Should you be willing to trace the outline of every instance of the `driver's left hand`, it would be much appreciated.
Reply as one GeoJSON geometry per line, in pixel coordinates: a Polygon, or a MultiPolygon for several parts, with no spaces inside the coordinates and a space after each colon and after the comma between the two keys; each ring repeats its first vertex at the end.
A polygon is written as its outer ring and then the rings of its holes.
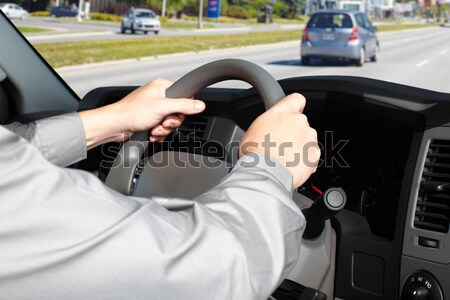
{"type": "Polygon", "coordinates": [[[182,98],[170,99],[165,97],[166,89],[174,82],[161,78],[157,78],[134,91],[121,100],[113,104],[91,110],[80,112],[80,116],[82,120],[85,130],[88,150],[96,146],[111,141],[125,141],[135,132],[152,129],[148,140],[154,142],[161,142],[174,129],[180,126],[184,119],[184,115],[190,115],[202,112],[205,108],[205,103],[199,100],[182,98]]]}

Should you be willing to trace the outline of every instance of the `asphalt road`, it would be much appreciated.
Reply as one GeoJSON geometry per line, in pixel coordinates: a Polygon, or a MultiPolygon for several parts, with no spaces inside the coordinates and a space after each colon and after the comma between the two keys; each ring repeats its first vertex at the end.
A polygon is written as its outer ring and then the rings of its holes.
{"type": "MultiPolygon", "coordinates": [[[[158,76],[176,80],[189,71],[207,62],[225,58],[239,58],[251,61],[260,65],[270,72],[277,79],[301,76],[326,75],[345,75],[369,77],[434,90],[450,93],[450,28],[438,27],[432,28],[380,33],[379,37],[381,48],[380,60],[376,63],[368,62],[362,67],[337,62],[329,64],[316,59],[311,66],[303,66],[299,59],[299,41],[268,45],[264,45],[233,49],[208,51],[197,53],[178,54],[145,59],[102,63],[94,65],[77,66],[58,69],[59,73],[81,98],[91,89],[102,86],[135,85],[140,85],[158,76]]],[[[228,81],[217,85],[223,87],[244,87],[249,86],[244,83],[236,81],[228,81]]]]}
{"type": "MultiPolygon", "coordinates": [[[[57,19],[32,17],[24,20],[14,19],[13,23],[17,26],[46,28],[52,30],[51,32],[37,33],[26,33],[25,36],[32,44],[47,43],[69,42],[89,40],[112,39],[131,39],[151,37],[155,35],[151,32],[145,34],[138,32],[134,34],[129,33],[121,34],[119,25],[84,22],[79,23],[57,19]]],[[[301,29],[304,25],[287,24],[283,25],[271,24],[255,26],[247,26],[240,24],[210,23],[216,28],[201,29],[203,30],[193,29],[186,30],[180,29],[165,29],[163,24],[161,29],[159,35],[164,36],[210,35],[221,34],[237,34],[247,32],[254,32],[278,30],[301,29]]]]}

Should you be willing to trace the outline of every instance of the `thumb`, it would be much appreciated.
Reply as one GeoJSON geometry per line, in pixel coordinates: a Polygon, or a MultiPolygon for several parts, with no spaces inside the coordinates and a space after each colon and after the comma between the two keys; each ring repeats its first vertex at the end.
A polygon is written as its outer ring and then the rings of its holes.
{"type": "Polygon", "coordinates": [[[171,114],[180,113],[186,115],[198,114],[204,110],[206,106],[204,102],[199,100],[183,98],[165,98],[161,106],[161,113],[166,116],[171,114]]]}

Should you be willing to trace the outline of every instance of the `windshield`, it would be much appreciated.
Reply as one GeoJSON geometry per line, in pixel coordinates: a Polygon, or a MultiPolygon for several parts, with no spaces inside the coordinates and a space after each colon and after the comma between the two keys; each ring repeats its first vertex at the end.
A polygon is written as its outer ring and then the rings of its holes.
{"type": "MultiPolygon", "coordinates": [[[[307,76],[338,75],[371,78],[441,92],[450,93],[450,5],[447,0],[440,0],[435,4],[397,3],[393,1],[326,1],[326,6],[321,6],[318,0],[302,2],[281,0],[272,5],[260,5],[262,1],[252,0],[241,2],[237,0],[206,1],[203,11],[199,14],[198,2],[192,0],[176,1],[167,0],[164,8],[161,1],[133,2],[122,1],[108,6],[95,2],[81,6],[79,15],[59,14],[31,6],[31,16],[24,19],[19,16],[12,19],[25,36],[81,98],[91,90],[100,86],[141,85],[157,77],[163,77],[174,81],[195,68],[211,61],[227,58],[238,58],[248,60],[262,66],[277,79],[307,76]],[[152,24],[137,23],[131,18],[122,18],[133,10],[138,18],[159,18],[152,24]],[[137,6],[148,8],[153,11],[140,11],[137,6]]],[[[244,88],[250,86],[241,82],[227,81],[216,85],[221,87],[244,88]]]]}
{"type": "Polygon", "coordinates": [[[6,7],[8,4],[9,3],[0,3],[0,7],[6,7]]]}
{"type": "Polygon", "coordinates": [[[136,18],[155,18],[156,16],[151,12],[142,12],[140,11],[135,13],[136,18]]]}

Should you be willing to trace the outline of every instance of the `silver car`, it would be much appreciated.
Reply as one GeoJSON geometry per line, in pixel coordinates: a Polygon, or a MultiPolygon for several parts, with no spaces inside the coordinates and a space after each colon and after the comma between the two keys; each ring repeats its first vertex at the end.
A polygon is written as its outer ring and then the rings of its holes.
{"type": "Polygon", "coordinates": [[[310,65],[311,58],[342,59],[354,61],[358,66],[362,66],[369,57],[371,61],[377,61],[379,53],[380,47],[378,39],[376,35],[376,28],[372,24],[364,13],[357,11],[332,10],[318,12],[313,14],[303,32],[301,44],[301,60],[303,65],[310,65]]]}
{"type": "Polygon", "coordinates": [[[8,17],[12,19],[12,18],[16,18],[25,19],[27,16],[28,18],[28,12],[18,5],[13,3],[0,3],[0,10],[8,17]]]}
{"type": "Polygon", "coordinates": [[[159,20],[156,15],[152,10],[144,9],[131,9],[124,15],[121,27],[121,32],[124,33],[129,29],[133,35],[136,31],[140,31],[146,34],[150,31],[152,31],[156,34],[158,34],[161,26],[159,20]]]}

